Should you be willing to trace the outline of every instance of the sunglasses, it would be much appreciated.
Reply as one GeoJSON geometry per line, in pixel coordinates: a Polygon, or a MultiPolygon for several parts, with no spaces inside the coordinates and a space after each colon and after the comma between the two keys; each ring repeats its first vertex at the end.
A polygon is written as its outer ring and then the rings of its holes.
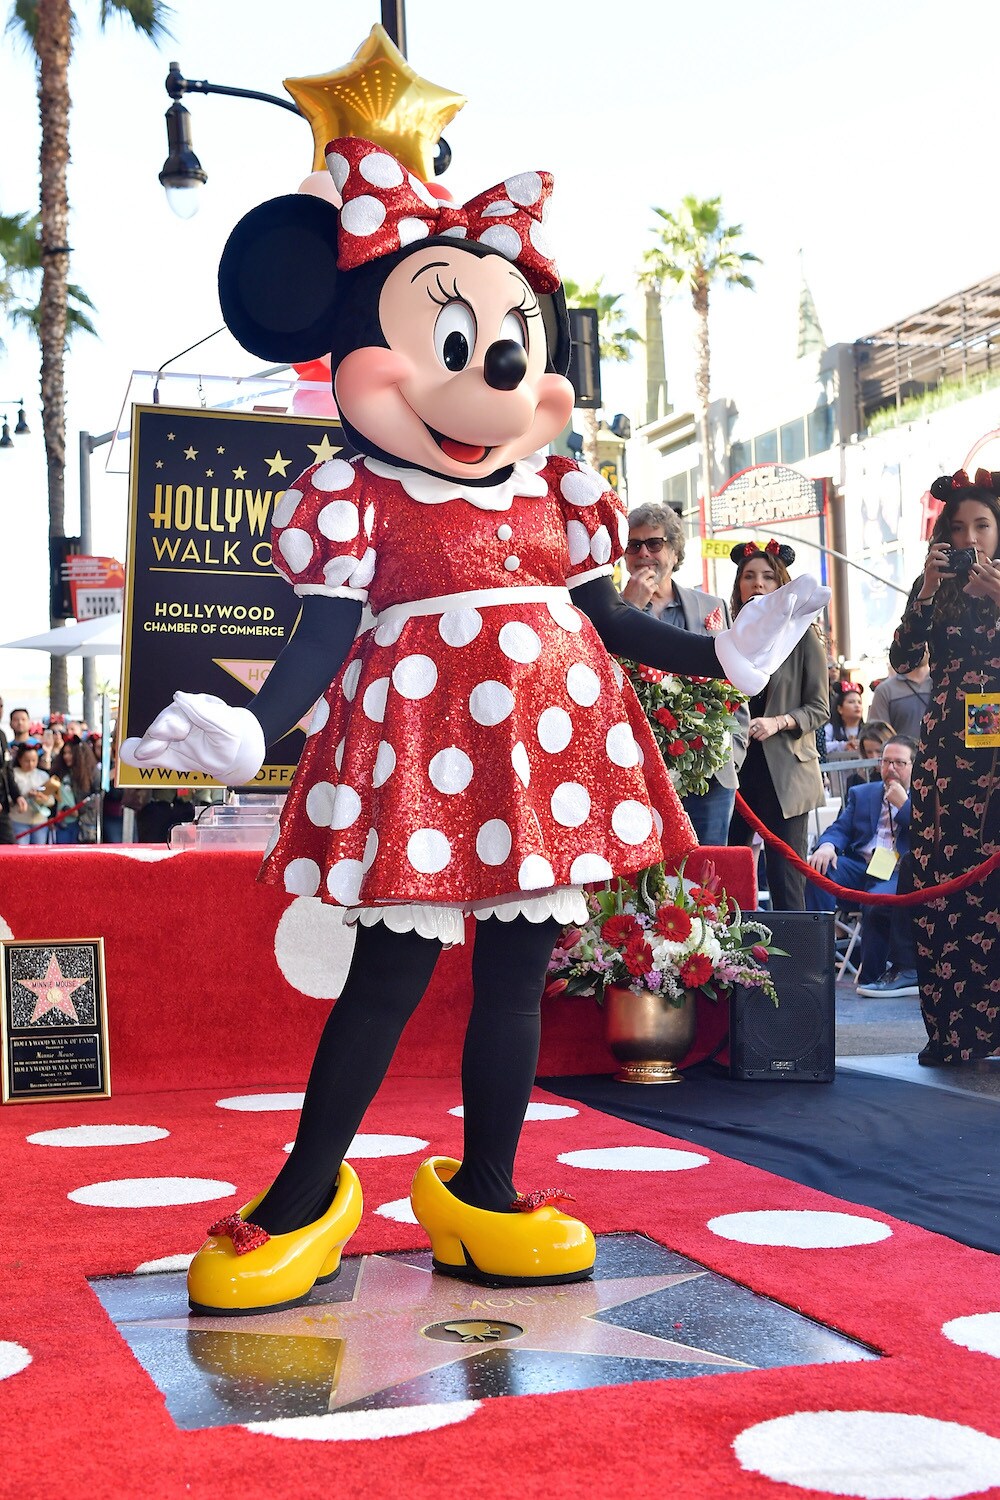
{"type": "Polygon", "coordinates": [[[669,545],[667,539],[662,537],[652,537],[639,540],[629,540],[624,549],[627,555],[637,555],[643,547],[653,555],[659,554],[664,547],[669,545]]]}

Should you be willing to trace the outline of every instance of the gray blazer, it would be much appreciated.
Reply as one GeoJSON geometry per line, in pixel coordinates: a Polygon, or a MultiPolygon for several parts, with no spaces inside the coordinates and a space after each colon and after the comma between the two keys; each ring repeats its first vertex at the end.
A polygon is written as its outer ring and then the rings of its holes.
{"type": "MultiPolygon", "coordinates": [[[[674,582],[674,590],[682,608],[685,629],[693,633],[708,635],[717,633],[706,625],[705,621],[718,607],[721,611],[725,629],[730,627],[731,621],[729,606],[725,601],[700,590],[684,587],[674,582]]],[[[745,758],[748,744],[749,712],[745,707],[739,710],[736,716],[738,728],[733,731],[731,755],[715,774],[715,778],[726,788],[735,789],[738,785],[737,773],[745,758]]]]}
{"type": "Polygon", "coordinates": [[[815,630],[810,628],[770,679],[766,690],[762,717],[789,715],[796,721],[796,730],[776,733],[764,741],[762,747],[783,817],[789,818],[806,813],[824,804],[825,796],[819,764],[816,734],[829,719],[829,681],[826,654],[815,630]]]}

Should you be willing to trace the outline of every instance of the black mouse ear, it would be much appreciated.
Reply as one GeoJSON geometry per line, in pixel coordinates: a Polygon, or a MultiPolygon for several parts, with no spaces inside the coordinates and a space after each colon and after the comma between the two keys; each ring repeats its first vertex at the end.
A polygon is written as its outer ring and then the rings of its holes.
{"type": "Polygon", "coordinates": [[[337,242],[338,212],[329,201],[307,194],[293,194],[266,201],[249,212],[234,228],[224,248],[219,267],[219,297],[225,323],[241,345],[258,357],[287,362],[310,360],[328,352],[332,344],[337,290],[337,242]]]}
{"type": "Polygon", "coordinates": [[[552,294],[537,294],[547,341],[548,355],[547,370],[565,377],[569,372],[571,356],[571,336],[568,312],[563,287],[559,286],[552,294]]]}

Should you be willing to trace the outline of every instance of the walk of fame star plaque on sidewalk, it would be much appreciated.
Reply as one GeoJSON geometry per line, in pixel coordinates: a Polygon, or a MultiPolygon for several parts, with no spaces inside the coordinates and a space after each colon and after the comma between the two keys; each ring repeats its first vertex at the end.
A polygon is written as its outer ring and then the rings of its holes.
{"type": "Polygon", "coordinates": [[[640,1381],[684,1378],[788,1366],[876,1359],[879,1353],[636,1233],[599,1235],[595,1279],[567,1285],[490,1289],[431,1273],[430,1251],[345,1256],[340,1275],[300,1306],[260,1316],[189,1316],[183,1271],[97,1278],[89,1283],[132,1352],[158,1386],[177,1427],[189,1430],[232,1424],[278,1424],[293,1419],[569,1390],[640,1381]]]}
{"type": "Polygon", "coordinates": [[[97,1098],[110,1096],[110,1080],[103,938],[40,941],[3,940],[0,946],[0,1041],[2,1045],[2,1101],[8,1103],[97,1098]]]}

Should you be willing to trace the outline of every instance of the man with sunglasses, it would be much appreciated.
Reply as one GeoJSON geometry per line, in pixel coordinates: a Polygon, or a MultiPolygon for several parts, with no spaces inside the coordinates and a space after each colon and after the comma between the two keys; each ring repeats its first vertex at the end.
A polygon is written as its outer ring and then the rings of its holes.
{"type": "MultiPolygon", "coordinates": [[[[896,735],[883,745],[879,764],[881,780],[852,787],[837,819],[827,828],[809,860],[813,868],[851,890],[895,894],[904,862],[909,860],[910,783],[917,743],[906,735],[896,735]]],[[[867,905],[863,910],[858,994],[866,997],[918,995],[916,958],[910,910],[867,905]]],[[[806,891],[806,908],[813,911],[833,911],[838,903],[835,895],[809,882],[806,891]]]]}
{"type": "MultiPolygon", "coordinates": [[[[639,506],[629,514],[629,540],[626,547],[626,566],[630,575],[621,595],[627,603],[675,627],[702,634],[714,634],[732,625],[727,602],[700,590],[679,585],[672,576],[684,561],[685,536],[677,514],[668,506],[652,503],[639,506]]],[[[737,772],[746,754],[749,713],[745,708],[738,711],[739,730],[734,733],[730,756],[711,780],[708,793],[683,797],[683,802],[701,846],[726,846],[738,781],[737,772]]]]}

